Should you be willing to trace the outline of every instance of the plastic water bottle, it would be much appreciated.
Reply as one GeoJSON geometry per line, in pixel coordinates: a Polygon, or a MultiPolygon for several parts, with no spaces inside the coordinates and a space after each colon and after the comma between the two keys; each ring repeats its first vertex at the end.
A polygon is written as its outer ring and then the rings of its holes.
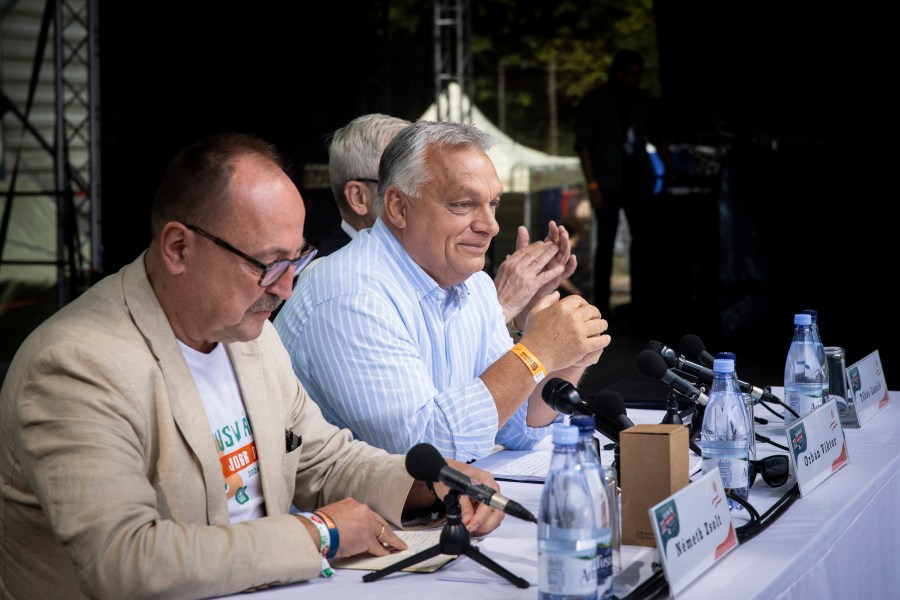
{"type": "Polygon", "coordinates": [[[579,432],[577,427],[561,423],[553,424],[552,434],[554,447],[548,474],[542,490],[538,520],[538,595],[541,600],[597,600],[597,563],[598,513],[586,474],[578,455],[579,432]]]}
{"type": "MultiPolygon", "coordinates": [[[[801,417],[823,404],[823,385],[824,371],[813,336],[811,314],[799,313],[794,316],[795,329],[786,360],[784,376],[785,402],[801,417]]],[[[790,424],[796,418],[788,411],[784,411],[784,425],[790,424]]]]}
{"type": "Polygon", "coordinates": [[[599,599],[606,600],[611,598],[613,577],[611,495],[607,486],[594,432],[595,427],[594,418],[589,416],[573,416],[569,422],[579,429],[578,455],[585,471],[594,500],[594,504],[599,513],[599,525],[597,544],[597,595],[599,599]]]}
{"type": "Polygon", "coordinates": [[[815,344],[819,360],[823,367],[823,373],[824,377],[823,382],[822,405],[830,399],[830,390],[829,367],[823,342],[820,336],[820,331],[817,322],[817,311],[813,309],[807,309],[802,312],[811,315],[811,329],[813,340],[815,344]]]}
{"type": "MultiPolygon", "coordinates": [[[[749,456],[750,460],[755,460],[756,456],[756,443],[755,432],[754,409],[752,396],[748,393],[741,392],[748,415],[748,419],[750,426],[750,437],[749,456]]],[[[737,378],[736,367],[736,355],[732,352],[720,352],[716,354],[716,358],[724,358],[733,360],[735,365],[735,378],[737,378]]]]}
{"type": "Polygon", "coordinates": [[[604,468],[604,480],[609,493],[612,542],[612,567],[613,577],[617,573],[621,571],[621,502],[616,470],[610,466],[609,468],[604,468]]]}
{"type": "MultiPolygon", "coordinates": [[[[733,360],[716,358],[713,365],[714,376],[708,401],[704,413],[701,432],[701,462],[704,475],[718,466],[725,490],[746,500],[749,490],[749,461],[750,425],[743,397],[735,373],[733,360]]],[[[741,505],[729,498],[728,502],[731,509],[743,509],[741,505]]]]}

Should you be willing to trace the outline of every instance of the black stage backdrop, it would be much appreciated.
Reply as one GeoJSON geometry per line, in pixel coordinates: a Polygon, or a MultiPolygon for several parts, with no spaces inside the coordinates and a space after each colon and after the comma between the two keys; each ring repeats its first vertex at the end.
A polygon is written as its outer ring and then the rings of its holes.
{"type": "MultiPolygon", "coordinates": [[[[710,348],[760,356],[773,366],[763,381],[778,382],[792,329],[791,314],[806,308],[818,309],[825,343],[845,346],[851,363],[878,347],[894,389],[900,380],[900,357],[895,349],[897,328],[891,289],[896,285],[897,254],[890,216],[896,195],[891,164],[896,130],[887,84],[892,78],[883,29],[888,18],[857,3],[827,8],[820,3],[659,2],[656,9],[664,108],[673,141],[708,143],[725,148],[722,174],[715,193],[661,198],[655,217],[654,307],[638,316],[645,335],[674,345],[683,333],[698,333],[710,348]]],[[[326,163],[325,136],[357,115],[377,111],[415,119],[432,102],[432,13],[424,13],[416,35],[386,47],[374,33],[385,25],[378,13],[389,2],[309,3],[161,2],[140,13],[126,3],[100,0],[104,272],[109,274],[133,259],[149,243],[148,210],[166,164],[179,149],[206,133],[247,130],[274,142],[295,164],[295,176],[308,207],[307,237],[314,241],[337,217],[329,191],[305,186],[302,174],[307,165],[326,163]]]]}

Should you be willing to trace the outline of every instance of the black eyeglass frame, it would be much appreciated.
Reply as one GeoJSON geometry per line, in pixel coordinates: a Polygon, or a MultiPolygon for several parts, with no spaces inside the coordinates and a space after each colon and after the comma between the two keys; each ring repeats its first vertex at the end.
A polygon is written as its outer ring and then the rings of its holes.
{"type": "Polygon", "coordinates": [[[782,454],[774,454],[758,460],[750,460],[748,465],[750,487],[752,487],[757,474],[761,475],[765,483],[771,487],[780,487],[786,484],[790,478],[790,471],[789,456],[782,454]],[[776,469],[779,474],[774,474],[776,469]]]}
{"type": "Polygon", "coordinates": [[[364,183],[370,183],[377,184],[379,183],[377,179],[367,178],[363,178],[359,177],[361,178],[351,178],[347,181],[352,181],[364,183]]]}
{"type": "Polygon", "coordinates": [[[302,249],[300,256],[294,259],[278,259],[269,264],[265,264],[233,246],[227,242],[213,235],[194,225],[184,223],[185,227],[197,233],[230,252],[240,257],[262,271],[257,284],[261,287],[268,287],[274,284],[289,267],[293,266],[295,275],[308,265],[317,252],[317,248],[307,242],[302,249]]]}

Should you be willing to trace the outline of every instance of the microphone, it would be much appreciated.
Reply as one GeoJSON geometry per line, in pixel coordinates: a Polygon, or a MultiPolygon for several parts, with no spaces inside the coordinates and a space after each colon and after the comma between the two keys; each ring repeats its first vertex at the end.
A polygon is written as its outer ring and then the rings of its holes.
{"type": "Polygon", "coordinates": [[[603,390],[591,396],[590,403],[595,412],[595,420],[599,419],[604,421],[618,432],[634,426],[634,424],[627,415],[624,398],[617,392],[610,390],[603,390]]]}
{"type": "MultiPolygon", "coordinates": [[[[652,341],[647,344],[648,349],[656,350],[664,359],[668,365],[691,374],[711,384],[714,378],[714,372],[710,369],[689,361],[682,355],[676,355],[674,351],[659,342],[652,341]]],[[[765,402],[782,403],[779,399],[770,392],[739,379],[738,384],[742,393],[750,395],[754,403],[765,402]]],[[[705,350],[696,350],[703,347],[703,343],[697,335],[688,334],[682,338],[681,343],[682,347],[686,342],[688,349],[694,350],[702,358],[703,353],[710,355],[705,350]]]]}
{"type": "MultiPolygon", "coordinates": [[[[594,417],[595,429],[618,445],[620,429],[605,419],[598,419],[594,406],[584,401],[575,387],[570,382],[557,377],[549,379],[542,390],[542,398],[549,407],[565,415],[584,415],[594,417]]],[[[618,393],[610,391],[601,394],[614,394],[620,398],[623,413],[624,411],[624,401],[618,393]]]]}
{"type": "Polygon", "coordinates": [[[679,351],[682,356],[695,358],[699,363],[708,368],[712,368],[714,360],[714,356],[707,351],[704,344],[700,338],[693,334],[687,334],[681,338],[679,345],[679,351]]]}
{"type": "Polygon", "coordinates": [[[662,356],[657,352],[651,349],[645,349],[637,355],[637,368],[644,375],[661,379],[668,385],[704,408],[708,401],[708,397],[693,385],[670,370],[662,356]]]}
{"type": "Polygon", "coordinates": [[[530,522],[537,522],[536,517],[520,504],[503,496],[496,490],[483,484],[473,482],[470,477],[451,467],[433,445],[421,443],[411,447],[406,456],[406,468],[409,474],[415,478],[424,481],[441,482],[457,492],[461,493],[502,512],[530,522]]]}
{"type": "Polygon", "coordinates": [[[703,379],[708,382],[712,382],[714,375],[712,370],[703,366],[686,360],[684,356],[678,354],[672,349],[657,341],[650,341],[645,345],[645,349],[657,352],[664,360],[668,367],[680,370],[686,372],[703,379]]]}

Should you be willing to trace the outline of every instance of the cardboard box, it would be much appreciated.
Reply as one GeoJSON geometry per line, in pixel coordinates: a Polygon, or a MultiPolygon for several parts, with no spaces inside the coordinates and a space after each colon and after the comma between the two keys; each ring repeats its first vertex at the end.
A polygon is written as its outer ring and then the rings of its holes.
{"type": "Polygon", "coordinates": [[[620,480],[622,515],[622,544],[656,547],[656,543],[648,514],[648,509],[689,484],[689,451],[688,428],[678,424],[639,424],[622,431],[620,435],[620,480]]]}

